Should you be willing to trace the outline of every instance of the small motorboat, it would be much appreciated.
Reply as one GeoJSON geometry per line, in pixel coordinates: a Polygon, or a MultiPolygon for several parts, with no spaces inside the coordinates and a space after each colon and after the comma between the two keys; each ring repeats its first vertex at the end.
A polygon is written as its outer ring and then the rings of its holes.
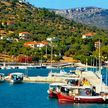
{"type": "Polygon", "coordinates": [[[4,73],[0,73],[0,82],[4,82],[5,80],[4,73]]]}
{"type": "Polygon", "coordinates": [[[49,95],[50,98],[57,98],[57,94],[59,91],[59,87],[67,84],[63,83],[52,83],[49,85],[49,89],[47,91],[49,95]]]}
{"type": "Polygon", "coordinates": [[[83,86],[63,86],[60,88],[60,92],[57,93],[58,99],[59,102],[62,103],[105,103],[105,99],[103,95],[96,93],[93,91],[93,87],[91,90],[91,87],[83,86]]]}
{"type": "Polygon", "coordinates": [[[22,83],[23,81],[24,74],[22,73],[17,72],[15,73],[10,73],[8,77],[9,82],[14,83],[22,83]]]}

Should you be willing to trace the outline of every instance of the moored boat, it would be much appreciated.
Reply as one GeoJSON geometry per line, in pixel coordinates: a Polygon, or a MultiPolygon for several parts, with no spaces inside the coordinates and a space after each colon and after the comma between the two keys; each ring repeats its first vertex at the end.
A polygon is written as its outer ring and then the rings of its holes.
{"type": "Polygon", "coordinates": [[[64,83],[51,83],[49,86],[49,88],[47,92],[48,92],[50,98],[57,98],[57,92],[60,92],[58,91],[60,86],[67,85],[64,83]]]}
{"type": "Polygon", "coordinates": [[[22,73],[17,72],[15,73],[10,73],[8,77],[8,81],[12,83],[22,83],[23,81],[24,74],[22,73]]]}
{"type": "Polygon", "coordinates": [[[4,82],[5,80],[4,73],[0,73],[0,82],[4,82]]]}
{"type": "Polygon", "coordinates": [[[70,103],[74,103],[74,96],[70,96],[65,93],[61,92],[63,93],[59,92],[58,91],[57,95],[59,103],[68,103],[66,102],[70,103]]]}
{"type": "Polygon", "coordinates": [[[105,103],[106,101],[105,96],[100,93],[101,94],[96,93],[93,89],[95,89],[90,87],[84,86],[62,86],[59,93],[57,93],[58,99],[59,102],[62,103],[69,103],[67,102],[72,103],[105,103]]]}

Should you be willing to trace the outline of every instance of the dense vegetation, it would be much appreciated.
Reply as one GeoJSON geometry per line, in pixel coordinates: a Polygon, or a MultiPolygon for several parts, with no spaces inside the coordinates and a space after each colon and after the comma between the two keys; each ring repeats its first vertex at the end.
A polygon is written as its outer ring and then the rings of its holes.
{"type": "Polygon", "coordinates": [[[46,55],[46,48],[40,48],[42,49],[36,48],[35,49],[24,47],[23,44],[28,40],[20,40],[19,37],[19,32],[27,31],[28,32],[32,35],[31,38],[32,41],[44,41],[49,37],[55,37],[59,39],[58,41],[54,42],[53,43],[53,58],[57,61],[61,59],[64,55],[69,56],[82,61],[83,62],[87,61],[86,60],[87,57],[88,62],[92,54],[92,57],[97,58],[98,56],[98,49],[95,49],[94,44],[94,42],[98,41],[100,37],[100,39],[102,43],[101,50],[101,55],[103,55],[103,59],[107,60],[108,54],[108,31],[98,29],[95,27],[91,27],[80,24],[73,21],[68,20],[60,16],[55,14],[54,12],[50,12],[46,9],[43,9],[37,8],[33,6],[28,3],[19,3],[18,0],[8,0],[4,2],[4,0],[0,2],[0,30],[5,32],[4,34],[0,32],[1,37],[2,36],[6,38],[0,40],[0,53],[5,54],[7,54],[11,56],[17,56],[22,55],[31,56],[33,57],[33,61],[38,61],[41,59],[47,60],[50,59],[51,47],[49,46],[47,51],[48,57],[44,56],[46,55]],[[91,39],[82,39],[82,35],[89,32],[96,32],[95,36],[91,39]],[[12,21],[16,24],[12,25],[8,25],[4,24],[8,21],[12,21]],[[12,41],[8,40],[7,38],[12,39],[12,41]]]}

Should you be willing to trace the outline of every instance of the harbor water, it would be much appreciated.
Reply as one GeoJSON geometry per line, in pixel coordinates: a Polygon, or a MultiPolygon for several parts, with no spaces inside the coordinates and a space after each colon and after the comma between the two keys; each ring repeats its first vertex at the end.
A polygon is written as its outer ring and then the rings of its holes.
{"type": "MultiPolygon", "coordinates": [[[[49,86],[49,84],[47,83],[29,83],[15,84],[11,84],[7,82],[3,82],[5,83],[0,83],[0,108],[108,108],[108,104],[59,104],[57,100],[58,99],[51,99],[48,97],[47,90],[49,86]]],[[[6,74],[7,75],[12,72],[23,72],[31,76],[47,76],[49,71],[51,70],[47,69],[35,69],[23,70],[13,69],[11,70],[0,70],[0,72],[2,72],[6,74]]],[[[103,69],[103,71],[102,72],[104,77],[103,78],[103,79],[106,83],[108,81],[105,79],[107,76],[107,69],[103,69]]],[[[66,68],[65,71],[69,71],[70,69],[71,68],[66,68]]],[[[58,71],[58,70],[59,69],[55,70],[58,71]]]]}

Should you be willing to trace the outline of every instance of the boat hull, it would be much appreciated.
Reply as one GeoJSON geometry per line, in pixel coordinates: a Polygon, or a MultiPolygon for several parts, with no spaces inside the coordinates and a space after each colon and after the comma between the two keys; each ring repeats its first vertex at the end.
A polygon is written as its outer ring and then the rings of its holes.
{"type": "Polygon", "coordinates": [[[63,93],[57,93],[58,99],[59,102],[62,103],[74,103],[74,96],[69,96],[63,93]]]}
{"type": "Polygon", "coordinates": [[[0,79],[0,83],[2,83],[6,80],[3,79],[1,81],[0,79]]]}
{"type": "Polygon", "coordinates": [[[11,78],[10,82],[14,84],[22,83],[24,81],[22,80],[12,80],[11,78]]]}
{"type": "Polygon", "coordinates": [[[59,98],[57,96],[57,92],[49,91],[48,91],[50,99],[51,98],[59,98]]]}
{"type": "Polygon", "coordinates": [[[103,98],[100,96],[78,96],[76,97],[75,98],[75,103],[104,103],[105,102],[103,98]]]}
{"type": "Polygon", "coordinates": [[[62,103],[105,103],[105,99],[104,101],[103,97],[99,96],[71,96],[61,93],[57,93],[58,99],[59,102],[62,103]]]}

